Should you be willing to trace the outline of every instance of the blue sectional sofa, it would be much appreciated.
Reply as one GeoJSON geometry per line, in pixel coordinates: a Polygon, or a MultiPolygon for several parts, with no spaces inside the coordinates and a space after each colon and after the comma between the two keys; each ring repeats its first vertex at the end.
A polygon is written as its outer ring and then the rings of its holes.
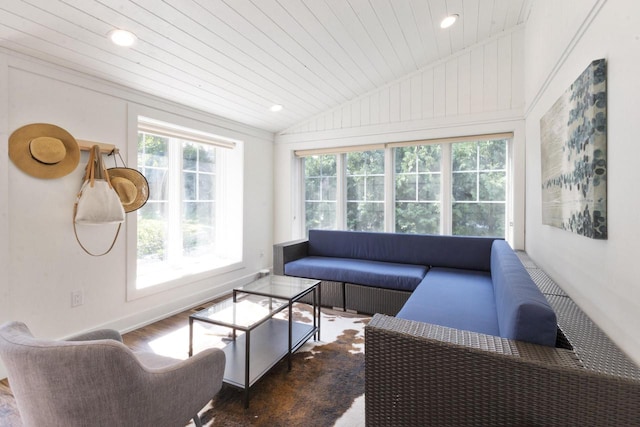
{"type": "Polygon", "coordinates": [[[323,280],[322,291],[324,304],[371,313],[392,314],[399,318],[433,324],[549,346],[556,345],[557,326],[555,313],[530,277],[514,252],[505,240],[492,238],[319,230],[310,230],[308,239],[274,246],[274,273],[323,280]]]}
{"type": "Polygon", "coordinates": [[[505,241],[498,239],[325,231],[311,231],[308,239],[274,245],[274,273],[299,275],[321,279],[322,304],[374,314],[365,329],[365,414],[367,427],[424,425],[493,426],[530,425],[565,426],[640,425],[640,368],[625,356],[569,297],[522,252],[514,253],[505,241]]]}

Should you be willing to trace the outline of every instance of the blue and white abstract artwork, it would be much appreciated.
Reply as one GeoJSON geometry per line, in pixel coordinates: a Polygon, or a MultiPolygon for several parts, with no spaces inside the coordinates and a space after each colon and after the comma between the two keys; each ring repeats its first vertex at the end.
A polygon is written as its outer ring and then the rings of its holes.
{"type": "Polygon", "coordinates": [[[540,123],[542,180],[542,223],[553,226],[595,239],[607,239],[607,177],[606,62],[604,58],[591,62],[588,67],[542,118],[540,123]]]}

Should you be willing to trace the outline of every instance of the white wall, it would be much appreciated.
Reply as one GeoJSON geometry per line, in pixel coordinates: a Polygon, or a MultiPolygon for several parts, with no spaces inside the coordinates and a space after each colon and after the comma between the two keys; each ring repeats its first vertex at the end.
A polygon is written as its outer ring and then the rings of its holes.
{"type": "Polygon", "coordinates": [[[294,208],[299,197],[298,178],[293,150],[300,149],[357,145],[514,131],[514,207],[513,245],[518,248],[524,248],[524,124],[523,118],[524,96],[523,80],[524,72],[524,30],[520,27],[499,35],[382,87],[289,129],[276,136],[275,157],[275,241],[280,242],[299,237],[302,230],[301,218],[294,208]]]}
{"type": "Polygon", "coordinates": [[[636,361],[640,363],[640,262],[640,224],[638,217],[640,202],[638,194],[640,147],[638,140],[640,133],[640,81],[637,76],[640,65],[640,3],[634,0],[574,0],[568,1],[540,0],[534,3],[525,34],[526,94],[527,187],[526,206],[526,250],[535,262],[548,272],[609,336],[636,361]],[[608,240],[594,240],[541,224],[541,210],[540,119],[557,99],[592,61],[600,58],[607,58],[608,122],[608,240]]]}
{"type": "MultiPolygon", "coordinates": [[[[7,237],[9,232],[9,211],[8,200],[9,178],[9,161],[7,150],[0,149],[0,317],[2,317],[1,313],[8,313],[9,309],[11,305],[9,299],[9,242],[7,237]]],[[[7,132],[8,127],[8,104],[4,98],[0,104],[0,141],[7,141],[9,136],[7,132]]],[[[8,92],[8,66],[6,57],[0,55],[0,97],[8,92]]],[[[0,378],[5,377],[4,370],[0,361],[0,378]]]]}
{"type": "MultiPolygon", "coordinates": [[[[124,152],[137,141],[127,141],[127,109],[136,106],[143,106],[195,120],[217,134],[244,141],[244,268],[189,284],[164,292],[130,301],[126,300],[125,230],[120,236],[112,252],[104,257],[90,257],[82,251],[74,237],[72,226],[73,203],[81,182],[87,154],[83,154],[76,170],[65,177],[53,180],[41,180],[23,173],[8,158],[6,146],[0,153],[0,323],[11,320],[23,320],[37,337],[59,338],[99,327],[108,327],[126,331],[195,305],[227,292],[237,283],[241,283],[255,276],[258,270],[271,266],[273,207],[273,134],[252,128],[77,73],[4,51],[0,51],[0,134],[4,142],[17,127],[36,122],[53,123],[66,129],[76,138],[115,144],[124,152]],[[84,305],[71,309],[71,290],[84,290],[84,305]]],[[[110,232],[95,231],[108,237],[110,232]]],[[[0,365],[0,378],[5,376],[0,365]]]]}

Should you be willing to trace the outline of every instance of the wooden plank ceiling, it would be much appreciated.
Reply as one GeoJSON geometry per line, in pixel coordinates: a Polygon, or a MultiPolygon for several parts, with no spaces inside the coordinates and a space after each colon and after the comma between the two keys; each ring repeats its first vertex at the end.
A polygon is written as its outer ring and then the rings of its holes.
{"type": "Polygon", "coordinates": [[[526,21],[530,0],[0,0],[0,46],[80,71],[272,132],[277,132],[357,97],[526,21]],[[132,48],[115,47],[106,36],[115,28],[128,29],[139,38],[132,48]],[[451,29],[441,30],[438,23],[452,12],[461,15],[459,20],[451,29]],[[285,108],[276,114],[268,109],[275,103],[285,108]]]}

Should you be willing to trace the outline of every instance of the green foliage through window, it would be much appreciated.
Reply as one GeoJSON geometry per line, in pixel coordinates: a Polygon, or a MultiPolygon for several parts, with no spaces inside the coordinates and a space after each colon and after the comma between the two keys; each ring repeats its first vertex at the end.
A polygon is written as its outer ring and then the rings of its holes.
{"type": "Polygon", "coordinates": [[[441,146],[434,144],[417,146],[399,147],[395,149],[395,231],[402,233],[440,234],[440,224],[441,146]]]}
{"type": "Polygon", "coordinates": [[[138,160],[139,168],[149,182],[150,196],[146,205],[138,211],[138,259],[142,261],[167,261],[167,243],[170,225],[168,205],[169,201],[168,185],[170,157],[169,143],[178,144],[182,167],[181,178],[182,189],[181,196],[182,203],[180,224],[181,230],[183,255],[197,255],[211,251],[215,244],[215,234],[216,162],[215,147],[205,144],[179,140],[172,142],[166,137],[140,132],[138,142],[138,160]]]}
{"type": "Polygon", "coordinates": [[[384,231],[389,228],[395,232],[439,234],[446,224],[453,235],[492,236],[505,237],[507,176],[507,139],[452,143],[448,146],[437,144],[427,144],[357,152],[306,157],[304,161],[304,172],[306,229],[318,228],[333,229],[342,224],[347,230],[366,231],[384,231]],[[386,194],[393,194],[394,223],[385,227],[386,194]],[[393,178],[387,177],[385,169],[385,155],[393,154],[393,178]],[[443,218],[442,200],[450,200],[450,218],[443,218]],[[447,181],[451,183],[450,188],[443,188],[443,170],[451,171],[447,181]],[[344,202],[344,219],[337,218],[338,206],[344,202]],[[342,184],[345,192],[343,200],[338,200],[338,189],[342,184]],[[394,185],[392,191],[384,189],[389,178],[394,185]],[[443,168],[443,162],[450,162],[450,168],[443,168]],[[343,161],[342,171],[338,170],[339,160],[343,161]]]}
{"type": "Polygon", "coordinates": [[[306,224],[307,229],[335,229],[337,225],[336,220],[336,209],[337,171],[336,167],[337,155],[320,155],[318,156],[311,156],[304,159],[305,208],[306,224]]]}
{"type": "Polygon", "coordinates": [[[384,207],[385,191],[384,187],[385,173],[385,153],[383,149],[359,152],[351,152],[346,154],[347,214],[347,229],[355,231],[384,231],[384,207]]]}
{"type": "Polygon", "coordinates": [[[452,145],[452,231],[454,235],[492,236],[505,237],[506,203],[506,173],[507,145],[505,140],[488,140],[484,141],[457,143],[452,145]]]}

